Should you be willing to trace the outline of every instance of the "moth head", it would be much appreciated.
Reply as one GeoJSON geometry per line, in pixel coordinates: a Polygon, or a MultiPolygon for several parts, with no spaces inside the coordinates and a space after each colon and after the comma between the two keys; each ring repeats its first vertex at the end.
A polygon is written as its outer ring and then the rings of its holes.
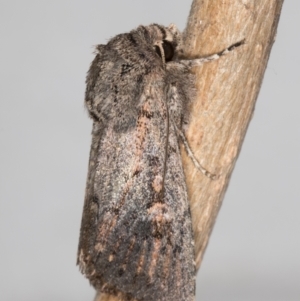
{"type": "Polygon", "coordinates": [[[181,40],[182,40],[180,31],[177,28],[175,24],[171,24],[167,27],[160,25],[156,24],[152,24],[148,26],[142,26],[138,27],[138,29],[144,37],[145,41],[151,45],[154,51],[161,59],[164,65],[169,62],[176,60],[180,48],[182,43],[181,40]]]}

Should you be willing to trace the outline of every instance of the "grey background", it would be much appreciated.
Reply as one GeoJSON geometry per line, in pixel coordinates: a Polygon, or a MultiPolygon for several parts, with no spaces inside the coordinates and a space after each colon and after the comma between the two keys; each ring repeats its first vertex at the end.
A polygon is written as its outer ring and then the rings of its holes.
{"type": "MultiPolygon", "coordinates": [[[[93,57],[92,45],[103,43],[116,34],[130,30],[140,24],[155,22],[167,25],[173,21],[183,30],[192,1],[136,1],[70,1],[66,0],[46,1],[0,1],[1,64],[0,73],[1,82],[0,97],[0,152],[0,301],[71,301],[92,300],[94,292],[75,265],[77,246],[83,201],[90,144],[91,123],[83,107],[84,84],[86,72],[93,57]]],[[[300,165],[299,118],[300,84],[299,1],[289,0],[284,5],[277,37],[268,66],[253,118],[205,256],[197,281],[197,300],[232,301],[237,300],[252,301],[281,301],[300,300],[300,255],[299,187],[300,165]]]]}

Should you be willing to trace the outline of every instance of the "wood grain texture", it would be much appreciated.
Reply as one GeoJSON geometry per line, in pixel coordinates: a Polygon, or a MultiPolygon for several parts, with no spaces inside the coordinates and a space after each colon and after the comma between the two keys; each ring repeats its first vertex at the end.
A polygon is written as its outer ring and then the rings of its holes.
{"type": "Polygon", "coordinates": [[[192,104],[191,112],[191,121],[187,134],[188,141],[196,157],[209,171],[219,175],[219,180],[212,181],[197,171],[183,149],[182,153],[192,215],[195,239],[196,263],[198,269],[199,267],[226,190],[233,169],[242,145],[255,105],[274,40],[283,1],[279,0],[265,0],[261,1],[245,0],[226,0],[212,1],[194,0],[185,33],[185,56],[190,57],[206,56],[218,52],[239,41],[245,40],[245,44],[217,60],[206,64],[195,69],[197,76],[197,101],[192,104]]]}
{"type": "MultiPolygon", "coordinates": [[[[219,174],[219,178],[213,181],[198,172],[182,147],[182,153],[191,207],[195,240],[196,263],[199,268],[214,224],[222,202],[233,169],[239,153],[251,118],[275,37],[283,0],[263,0],[259,1],[249,0],[194,0],[192,6],[185,34],[185,56],[190,57],[202,57],[218,52],[235,43],[245,39],[245,44],[237,48],[226,56],[217,61],[213,61],[195,69],[197,76],[197,86],[198,94],[197,101],[192,104],[191,111],[191,121],[187,132],[187,136],[190,146],[199,162],[211,172],[219,174]]],[[[123,296],[115,296],[104,294],[98,294],[94,301],[121,301],[123,296]]]]}

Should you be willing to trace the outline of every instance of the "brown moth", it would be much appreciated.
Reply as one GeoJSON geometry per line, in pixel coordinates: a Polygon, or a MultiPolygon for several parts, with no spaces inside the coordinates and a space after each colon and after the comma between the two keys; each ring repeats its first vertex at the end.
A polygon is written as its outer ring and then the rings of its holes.
{"type": "Polygon", "coordinates": [[[78,252],[78,263],[82,272],[98,291],[118,295],[125,300],[166,301],[193,301],[195,296],[195,270],[193,234],[186,186],[179,147],[179,141],[183,142],[188,153],[198,169],[211,178],[216,177],[207,171],[197,162],[189,148],[183,133],[184,127],[188,122],[188,105],[195,95],[194,78],[190,71],[191,67],[219,58],[234,47],[206,58],[190,60],[181,59],[182,36],[174,24],[167,27],[153,24],[149,26],[140,26],[128,33],[118,35],[110,40],[106,45],[98,45],[96,49],[97,53],[88,73],[85,103],[93,122],[92,141],[85,199],[78,252]]]}

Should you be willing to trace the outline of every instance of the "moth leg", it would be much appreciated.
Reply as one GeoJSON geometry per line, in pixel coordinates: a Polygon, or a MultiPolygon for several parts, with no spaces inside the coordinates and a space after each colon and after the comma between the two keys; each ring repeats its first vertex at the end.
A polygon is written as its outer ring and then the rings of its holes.
{"type": "Polygon", "coordinates": [[[236,48],[244,44],[245,42],[245,40],[243,40],[238,42],[223,50],[222,51],[206,57],[200,58],[191,59],[187,60],[180,60],[179,62],[184,65],[188,67],[200,66],[207,62],[213,61],[216,60],[232,51],[236,48]]]}
{"type": "Polygon", "coordinates": [[[217,175],[210,172],[201,165],[195,157],[191,149],[185,136],[183,132],[179,129],[178,128],[175,123],[173,123],[175,128],[183,143],[186,150],[187,154],[191,159],[197,169],[203,174],[209,178],[213,180],[215,180],[219,177],[217,175]]]}

